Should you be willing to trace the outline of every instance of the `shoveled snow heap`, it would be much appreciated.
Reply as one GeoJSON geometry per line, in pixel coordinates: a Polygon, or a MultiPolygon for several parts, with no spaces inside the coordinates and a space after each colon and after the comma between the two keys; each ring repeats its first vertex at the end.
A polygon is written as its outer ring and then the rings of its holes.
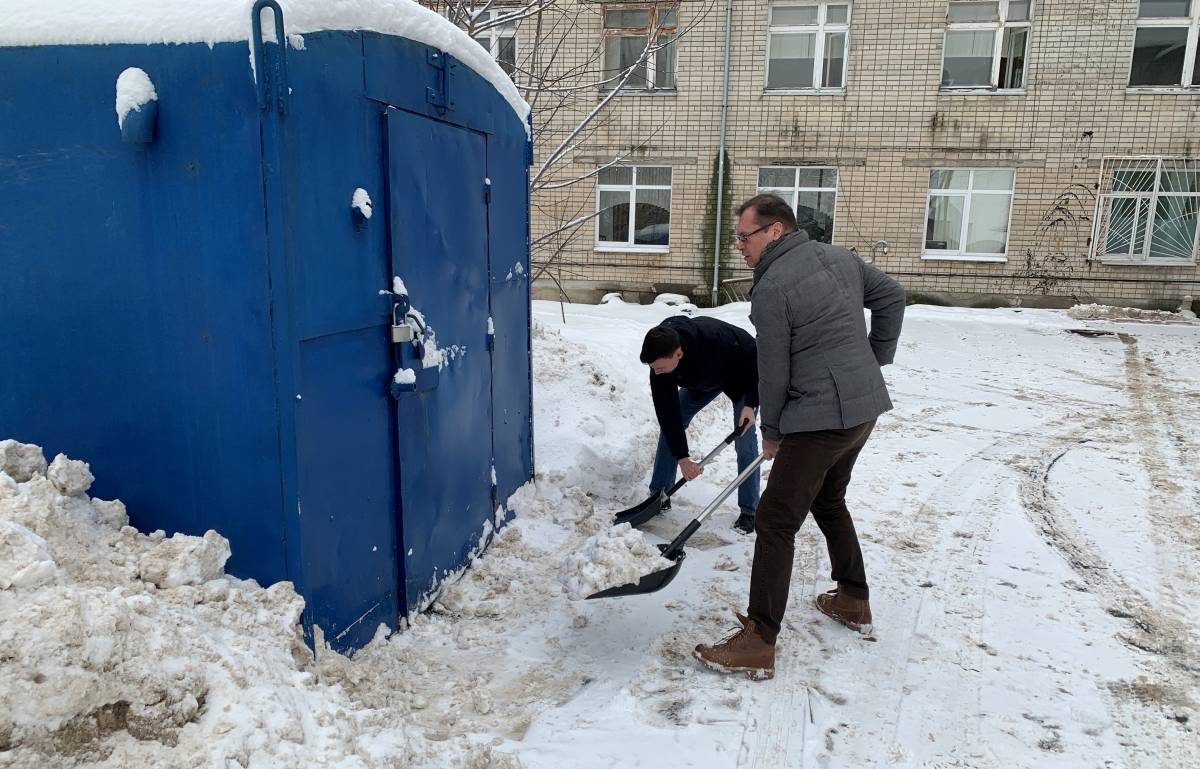
{"type": "Polygon", "coordinates": [[[1179,312],[1174,312],[1093,304],[1074,305],[1068,312],[1069,316],[1077,320],[1141,321],[1149,322],[1187,323],[1196,321],[1179,312]]]}
{"type": "MultiPolygon", "coordinates": [[[[87,497],[93,477],[87,464],[60,455],[48,466],[40,447],[0,440],[0,698],[0,758],[5,766],[113,769],[163,767],[336,767],[340,769],[389,769],[393,767],[512,766],[490,747],[444,733],[436,744],[389,712],[358,706],[341,687],[324,682],[314,657],[303,642],[298,622],[304,602],[285,581],[267,588],[223,574],[230,543],[212,530],[202,537],[141,533],[129,526],[124,504],[87,497]]],[[[320,661],[343,659],[323,650],[320,661]]]]}
{"type": "Polygon", "coordinates": [[[561,577],[564,589],[572,599],[582,599],[601,590],[637,582],[642,576],[671,567],[673,563],[662,557],[658,547],[646,541],[642,533],[624,523],[604,530],[590,537],[564,564],[561,577]]]}

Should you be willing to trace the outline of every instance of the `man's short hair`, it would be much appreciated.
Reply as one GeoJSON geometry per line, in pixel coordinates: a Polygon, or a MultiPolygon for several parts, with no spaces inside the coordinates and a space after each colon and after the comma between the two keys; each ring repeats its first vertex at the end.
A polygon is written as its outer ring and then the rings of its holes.
{"type": "Polygon", "coordinates": [[[681,341],[678,332],[667,326],[658,326],[649,330],[645,336],[640,355],[640,359],[643,364],[649,364],[657,360],[672,356],[681,346],[681,341]]]}
{"type": "Polygon", "coordinates": [[[753,209],[756,217],[760,224],[766,225],[778,222],[783,224],[786,232],[792,232],[798,229],[797,221],[790,205],[782,198],[773,194],[759,194],[745,201],[736,209],[736,213],[739,217],[747,210],[753,209]]]}

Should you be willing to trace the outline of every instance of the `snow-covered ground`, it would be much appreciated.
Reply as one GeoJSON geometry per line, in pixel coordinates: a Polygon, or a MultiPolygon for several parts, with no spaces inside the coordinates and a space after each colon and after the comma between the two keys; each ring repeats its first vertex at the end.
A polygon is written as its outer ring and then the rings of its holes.
{"type": "MultiPolygon", "coordinates": [[[[61,459],[53,473],[11,447],[2,458],[21,478],[0,483],[0,767],[545,767],[1165,767],[1200,767],[1200,634],[1195,625],[1200,596],[1200,324],[1078,319],[1052,311],[909,308],[896,365],[885,370],[897,409],[883,417],[860,461],[850,496],[871,579],[875,635],[868,641],[817,613],[812,597],[828,587],[828,561],[819,531],[808,521],[798,538],[792,597],[773,681],[758,683],[701,670],[690,657],[693,645],[722,637],[745,604],[752,540],[733,531],[736,503],[731,498],[691,540],[680,576],[660,594],[599,601],[573,601],[561,584],[568,558],[608,525],[611,512],[643,500],[657,432],[639,348],[644,331],[679,307],[609,303],[598,307],[534,303],[536,480],[508,502],[519,516],[413,626],[346,659],[324,651],[313,660],[290,629],[299,606],[286,584],[267,589],[219,575],[224,540],[147,536],[124,527],[123,508],[79,495],[87,476],[61,459]],[[1113,333],[1092,338],[1066,332],[1080,326],[1113,333]]],[[[652,542],[671,539],[736,472],[730,451],[675,496],[672,510],[643,527],[652,542]]],[[[689,434],[694,452],[707,451],[728,431],[729,406],[718,401],[699,415],[689,434]]],[[[748,328],[747,305],[735,303],[710,313],[748,328]]]]}

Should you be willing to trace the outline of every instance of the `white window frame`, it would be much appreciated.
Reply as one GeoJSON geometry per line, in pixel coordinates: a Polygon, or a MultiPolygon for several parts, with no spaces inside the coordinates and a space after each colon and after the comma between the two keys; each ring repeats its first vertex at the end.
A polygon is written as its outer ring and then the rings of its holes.
{"type": "Polygon", "coordinates": [[[647,245],[633,243],[636,236],[636,191],[640,189],[645,190],[666,190],[671,192],[671,205],[673,210],[675,198],[673,193],[674,167],[663,164],[644,164],[640,165],[623,165],[619,167],[632,169],[631,183],[627,185],[617,184],[601,184],[597,175],[594,238],[594,251],[607,252],[642,253],[670,253],[670,233],[667,245],[647,245]],[[628,193],[629,207],[628,240],[623,243],[612,241],[600,241],[600,208],[601,192],[623,192],[628,193]],[[671,185],[638,184],[638,171],[644,168],[671,168],[671,185]]]}
{"type": "MultiPolygon", "coordinates": [[[[667,0],[660,2],[641,2],[635,3],[607,2],[601,5],[601,19],[602,45],[600,53],[602,78],[610,77],[609,70],[605,69],[609,41],[614,38],[633,37],[643,37],[649,40],[653,32],[654,40],[650,45],[658,45],[659,36],[666,34],[672,38],[668,45],[676,46],[673,57],[674,69],[671,87],[656,87],[658,58],[656,52],[648,56],[645,63],[647,85],[642,87],[626,84],[619,89],[618,94],[647,95],[672,95],[677,93],[679,69],[678,42],[678,17],[680,9],[678,0],[667,0]],[[606,26],[606,16],[610,10],[648,10],[648,25],[644,27],[633,27],[611,28],[606,26]],[[675,24],[668,27],[659,25],[658,14],[664,10],[672,10],[675,14],[675,24]]],[[[601,92],[609,92],[615,89],[617,82],[601,84],[601,92]]]]}
{"type": "Polygon", "coordinates": [[[1165,162],[1182,161],[1194,164],[1200,171],[1200,158],[1179,158],[1164,156],[1136,156],[1132,157],[1107,157],[1103,159],[1100,177],[1097,187],[1099,192],[1093,223],[1091,259],[1106,265],[1123,266],[1186,267],[1196,265],[1200,254],[1200,224],[1194,234],[1191,258],[1151,258],[1150,251],[1154,237],[1154,220],[1160,197],[1200,197],[1200,193],[1174,193],[1161,191],[1161,180],[1165,162]],[[1131,250],[1136,238],[1131,238],[1130,251],[1124,256],[1105,254],[1104,247],[1108,235],[1106,205],[1117,199],[1133,199],[1146,201],[1149,220],[1147,224],[1145,239],[1141,252],[1135,255],[1131,250]],[[1124,166],[1139,164],[1145,169],[1147,163],[1155,163],[1155,181],[1153,190],[1112,192],[1112,177],[1124,166]]]}
{"type": "Polygon", "coordinates": [[[992,51],[992,68],[990,81],[991,85],[972,85],[958,86],[939,84],[939,92],[945,94],[978,94],[1019,95],[1027,92],[1033,34],[1032,28],[1037,8],[1037,0],[1031,0],[1028,21],[1007,21],[1010,0],[999,0],[999,21],[975,22],[949,22],[949,7],[954,0],[947,0],[947,21],[943,36],[941,78],[945,72],[946,33],[953,31],[978,31],[995,30],[992,51]],[[1006,28],[1022,27],[1027,30],[1024,64],[1021,86],[1017,88],[999,88],[1000,69],[1006,28]]]}
{"type": "MultiPolygon", "coordinates": [[[[516,25],[514,21],[490,27],[482,31],[475,33],[472,37],[476,42],[480,42],[479,38],[487,38],[489,44],[487,49],[494,60],[500,63],[499,58],[501,41],[505,39],[511,39],[513,44],[513,75],[515,75],[516,65],[519,58],[519,45],[516,25]]],[[[477,23],[487,23],[496,18],[502,18],[505,9],[481,11],[473,20],[477,23]]]]}
{"type": "Polygon", "coordinates": [[[849,0],[839,2],[832,0],[779,0],[768,5],[768,28],[765,55],[763,88],[764,94],[775,95],[845,95],[851,42],[849,30],[853,12],[853,3],[849,0]],[[806,33],[815,34],[814,63],[811,87],[770,88],[771,39],[773,34],[789,34],[806,33]],[[826,32],[844,32],[846,41],[841,76],[842,86],[824,87],[818,84],[824,69],[826,32]],[[776,7],[818,7],[817,25],[774,25],[774,15],[776,7]],[[827,23],[828,5],[847,5],[847,18],[845,23],[827,23]]]}
{"type": "Polygon", "coordinates": [[[836,217],[838,197],[838,183],[841,177],[840,169],[835,166],[761,166],[757,169],[760,174],[763,169],[788,169],[793,171],[793,180],[791,188],[757,186],[757,194],[774,194],[784,198],[795,212],[799,194],[803,192],[828,193],[833,193],[834,199],[834,208],[831,218],[833,222],[833,231],[837,231],[836,217]],[[833,187],[822,187],[798,186],[800,170],[829,170],[836,171],[836,180],[833,187]]]}
{"type": "Polygon", "coordinates": [[[922,260],[939,261],[1007,262],[1011,232],[1017,174],[1014,167],[971,167],[938,166],[928,169],[931,173],[935,171],[959,171],[970,172],[967,188],[939,189],[928,188],[927,203],[921,229],[922,251],[922,260]],[[1009,199],[1009,212],[1005,235],[1005,250],[1002,254],[965,252],[961,250],[939,249],[930,249],[926,248],[928,221],[931,206],[934,196],[965,196],[959,239],[960,244],[966,244],[971,208],[975,197],[980,195],[997,196],[1007,195],[1009,199]],[[1008,192],[997,190],[974,190],[974,174],[978,171],[1010,171],[1014,174],[1012,188],[1008,192]]]}
{"type": "MultiPolygon", "coordinates": [[[[1200,0],[1191,0],[1190,15],[1186,17],[1162,17],[1144,18],[1138,16],[1130,45],[1130,61],[1126,81],[1128,85],[1126,91],[1130,93],[1193,93],[1200,89],[1200,82],[1193,81],[1200,42],[1200,0]],[[1132,86],[1133,63],[1138,30],[1145,28],[1182,28],[1187,27],[1188,33],[1181,81],[1181,85],[1163,86],[1132,86]]],[[[1137,6],[1140,14],[1140,0],[1137,6]]]]}

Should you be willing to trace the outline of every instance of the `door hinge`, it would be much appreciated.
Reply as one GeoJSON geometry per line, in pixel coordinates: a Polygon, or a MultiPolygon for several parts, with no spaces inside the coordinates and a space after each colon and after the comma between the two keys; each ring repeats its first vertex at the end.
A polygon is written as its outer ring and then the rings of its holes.
{"type": "Polygon", "coordinates": [[[427,87],[427,102],[436,107],[440,113],[455,109],[455,102],[452,96],[451,85],[454,73],[457,68],[457,63],[450,54],[441,51],[429,50],[427,54],[427,61],[436,70],[437,88],[427,87]]]}

